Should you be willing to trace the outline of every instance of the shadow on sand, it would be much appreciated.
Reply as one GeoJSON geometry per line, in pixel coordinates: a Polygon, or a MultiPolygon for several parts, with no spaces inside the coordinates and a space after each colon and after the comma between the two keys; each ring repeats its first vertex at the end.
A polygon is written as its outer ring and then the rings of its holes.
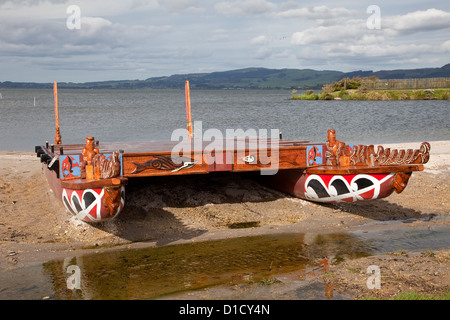
{"type": "MultiPolygon", "coordinates": [[[[168,177],[157,177],[132,180],[127,187],[126,204],[124,211],[114,221],[94,226],[131,242],[155,241],[159,245],[183,239],[191,239],[201,235],[208,231],[208,227],[200,228],[187,225],[181,218],[188,214],[194,219],[208,219],[209,210],[204,209],[211,205],[222,205],[218,210],[224,210],[223,214],[227,215],[226,209],[238,215],[252,204],[260,203],[259,207],[266,211],[272,210],[266,204],[282,199],[288,199],[292,197],[258,184],[255,180],[252,173],[237,174],[221,173],[206,175],[178,176],[168,177]]],[[[435,214],[431,213],[427,214],[384,200],[375,200],[367,202],[308,205],[301,206],[301,202],[295,203],[283,210],[290,210],[297,205],[296,210],[291,214],[299,216],[305,213],[305,210],[323,210],[332,212],[338,210],[351,214],[378,221],[400,220],[406,222],[421,219],[432,219],[435,214]]]]}

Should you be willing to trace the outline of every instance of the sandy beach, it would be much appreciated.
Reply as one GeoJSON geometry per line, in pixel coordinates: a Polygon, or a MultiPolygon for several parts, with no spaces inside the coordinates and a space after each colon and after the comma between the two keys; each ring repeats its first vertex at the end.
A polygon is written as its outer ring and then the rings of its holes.
{"type": "MultiPolygon", "coordinates": [[[[0,151],[0,268],[5,269],[19,268],[30,264],[64,257],[70,251],[90,252],[97,250],[111,250],[115,248],[153,246],[264,234],[290,232],[341,232],[378,226],[372,222],[409,221],[404,227],[413,228],[437,225],[450,225],[450,190],[449,186],[450,170],[450,141],[431,141],[431,156],[424,172],[414,172],[403,194],[394,194],[386,199],[352,204],[320,205],[297,199],[261,186],[245,175],[229,174],[160,178],[132,182],[127,188],[127,201],[125,211],[113,221],[98,225],[91,225],[74,219],[52,193],[42,173],[41,163],[34,153],[6,151],[0,151]],[[246,224],[254,227],[234,229],[229,226],[246,224]]],[[[367,289],[356,278],[366,276],[363,265],[378,263],[390,277],[383,287],[373,295],[385,299],[405,290],[436,294],[450,288],[450,248],[426,255],[422,253],[368,257],[350,261],[331,267],[333,276],[324,277],[325,281],[337,291],[343,290],[355,298],[365,296],[367,289]],[[354,273],[348,270],[361,270],[354,273]]],[[[384,147],[418,148],[421,143],[403,143],[384,147]]]]}

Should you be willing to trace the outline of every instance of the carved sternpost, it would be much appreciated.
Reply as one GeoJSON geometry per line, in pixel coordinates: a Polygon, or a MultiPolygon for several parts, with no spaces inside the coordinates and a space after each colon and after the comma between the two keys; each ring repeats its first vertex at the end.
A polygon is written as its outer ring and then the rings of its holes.
{"type": "Polygon", "coordinates": [[[328,139],[326,145],[327,150],[325,153],[327,161],[326,162],[327,165],[348,166],[350,157],[351,151],[347,145],[343,142],[336,140],[335,130],[328,130],[328,139]]]}
{"type": "Polygon", "coordinates": [[[424,164],[428,162],[431,147],[428,142],[423,142],[418,150],[406,149],[408,150],[398,149],[392,149],[388,148],[384,149],[382,146],[378,146],[376,153],[373,145],[354,145],[352,148],[344,143],[336,140],[335,130],[328,130],[328,139],[326,145],[327,150],[325,151],[327,165],[332,165],[344,167],[347,166],[367,166],[371,167],[380,166],[398,165],[419,164],[424,164]]]}

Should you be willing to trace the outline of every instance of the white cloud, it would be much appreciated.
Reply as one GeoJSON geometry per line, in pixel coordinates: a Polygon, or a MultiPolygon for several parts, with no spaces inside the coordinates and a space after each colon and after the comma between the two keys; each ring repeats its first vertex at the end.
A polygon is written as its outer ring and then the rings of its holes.
{"type": "Polygon", "coordinates": [[[343,56],[352,57],[356,56],[361,57],[386,57],[401,56],[404,58],[410,58],[417,57],[417,55],[429,52],[433,49],[430,45],[422,44],[417,45],[415,44],[406,44],[402,45],[386,44],[382,45],[376,44],[354,43],[356,44],[340,44],[333,46],[326,45],[326,49],[330,57],[339,56],[343,56]]]}
{"type": "Polygon", "coordinates": [[[92,37],[99,33],[100,32],[107,31],[107,29],[114,25],[113,24],[112,22],[106,19],[99,17],[81,17],[81,23],[79,31],[74,31],[76,32],[80,32],[82,37],[92,37]]]}
{"type": "Polygon", "coordinates": [[[446,41],[441,45],[443,46],[441,46],[444,52],[449,53],[450,51],[450,40],[446,41]]]}
{"type": "MultiPolygon", "coordinates": [[[[291,44],[296,45],[327,44],[338,45],[349,48],[375,44],[380,47],[380,50],[370,50],[382,53],[382,48],[387,46],[398,47],[402,47],[398,45],[402,35],[417,32],[430,32],[447,28],[450,28],[450,12],[441,11],[441,10],[430,9],[425,11],[417,11],[403,15],[399,15],[390,17],[382,16],[382,28],[379,30],[369,30],[366,25],[366,21],[362,19],[350,19],[342,23],[326,26],[320,24],[302,31],[294,32],[291,38],[291,44]]],[[[405,46],[412,49],[424,48],[420,45],[405,46]]],[[[393,52],[396,50],[388,50],[393,52]]]]}
{"type": "Polygon", "coordinates": [[[406,14],[382,18],[382,22],[383,26],[396,32],[403,33],[425,32],[450,28],[450,12],[439,10],[433,8],[423,11],[417,11],[406,14]]]}
{"type": "MultiPolygon", "coordinates": [[[[299,48],[296,53],[299,60],[313,60],[325,63],[330,60],[351,65],[351,61],[365,61],[369,64],[381,63],[385,64],[400,65],[408,63],[422,63],[419,67],[423,67],[423,61],[438,61],[440,56],[440,60],[446,63],[441,54],[450,51],[450,40],[443,42],[441,30],[450,29],[450,12],[433,9],[422,11],[416,11],[401,15],[389,16],[382,11],[381,20],[382,29],[376,30],[368,30],[365,19],[348,19],[325,26],[321,24],[319,20],[314,21],[316,25],[293,33],[291,37],[291,44],[299,48]],[[417,41],[417,38],[408,37],[411,33],[423,32],[422,41],[417,41]]],[[[305,8],[297,8],[295,12],[298,16],[310,17],[315,20],[318,16],[313,15],[316,10],[305,8]]],[[[332,12],[322,7],[321,12],[332,12]]],[[[353,14],[349,12],[349,17],[353,14]]]]}
{"type": "Polygon", "coordinates": [[[206,40],[209,42],[221,42],[230,39],[229,31],[225,29],[215,29],[217,30],[213,30],[210,35],[206,40]]]}
{"type": "Polygon", "coordinates": [[[282,18],[305,18],[313,20],[324,20],[336,18],[341,18],[350,16],[355,14],[357,12],[354,10],[350,10],[346,8],[330,8],[324,5],[320,6],[309,7],[299,8],[295,8],[282,11],[276,14],[282,18]]]}
{"type": "Polygon", "coordinates": [[[126,47],[131,48],[136,47],[135,43],[141,43],[152,37],[172,31],[172,27],[168,25],[158,26],[147,25],[142,26],[136,25],[126,25],[112,22],[107,19],[99,17],[89,17],[81,16],[81,29],[69,30],[66,25],[65,20],[57,21],[40,21],[24,19],[4,19],[0,25],[0,56],[31,56],[56,55],[61,57],[65,56],[69,57],[78,54],[84,55],[89,54],[103,54],[105,53],[114,54],[111,49],[122,47],[126,47]]]}
{"type": "Polygon", "coordinates": [[[251,39],[250,43],[256,45],[260,45],[267,44],[268,40],[266,36],[265,35],[261,35],[256,37],[252,39],[251,39]]]}
{"type": "Polygon", "coordinates": [[[324,26],[320,26],[312,28],[307,29],[303,31],[296,32],[292,35],[291,42],[294,45],[304,45],[326,43],[340,43],[345,42],[345,43],[357,40],[361,38],[367,30],[364,26],[365,26],[365,22],[361,20],[359,21],[355,20],[345,25],[324,26]]]}
{"type": "Polygon", "coordinates": [[[254,56],[255,58],[259,60],[263,60],[269,58],[273,53],[271,49],[267,47],[259,47],[254,56]]]}
{"type": "Polygon", "coordinates": [[[197,8],[198,4],[199,4],[200,0],[157,0],[158,4],[165,9],[170,12],[180,12],[190,8],[197,8]]]}
{"type": "Polygon", "coordinates": [[[103,0],[90,1],[84,0],[0,0],[0,81],[29,81],[29,69],[31,64],[36,75],[54,77],[61,70],[71,70],[66,81],[81,81],[135,78],[141,78],[187,72],[213,71],[252,66],[273,67],[311,67],[341,70],[367,69],[369,65],[373,66],[391,64],[395,67],[402,67],[436,63],[447,64],[450,50],[450,12],[444,9],[449,7],[444,0],[435,0],[431,3],[411,3],[407,6],[398,6],[391,1],[383,0],[377,4],[381,9],[381,30],[368,30],[366,22],[370,15],[366,11],[366,4],[337,3],[327,0],[308,6],[297,0],[213,0],[125,0],[118,2],[103,0]],[[79,5],[81,12],[81,30],[68,30],[66,25],[68,5],[79,5]]]}
{"type": "Polygon", "coordinates": [[[226,15],[236,15],[240,16],[245,15],[255,15],[269,13],[276,9],[276,5],[268,1],[264,0],[239,0],[233,1],[220,2],[215,5],[215,9],[220,13],[226,15]]]}

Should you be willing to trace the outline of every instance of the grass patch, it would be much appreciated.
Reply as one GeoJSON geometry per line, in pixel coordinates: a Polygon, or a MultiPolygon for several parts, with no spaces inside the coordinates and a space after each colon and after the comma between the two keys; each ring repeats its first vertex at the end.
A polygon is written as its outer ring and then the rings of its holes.
{"type": "Polygon", "coordinates": [[[389,254],[398,256],[403,255],[408,255],[408,252],[405,250],[399,249],[399,250],[392,252],[389,253],[389,254]]]}
{"type": "Polygon", "coordinates": [[[441,294],[434,295],[432,294],[424,294],[411,291],[407,291],[409,292],[404,292],[395,296],[392,300],[450,300],[450,291],[447,291],[441,294]]]}
{"type": "Polygon", "coordinates": [[[292,98],[294,100],[319,100],[319,95],[315,94],[313,90],[309,90],[299,95],[293,95],[292,98]]]}
{"type": "Polygon", "coordinates": [[[359,268],[349,267],[347,269],[350,273],[359,274],[361,271],[359,268]]]}
{"type": "MultiPolygon", "coordinates": [[[[388,300],[425,300],[450,300],[450,289],[439,294],[426,294],[420,293],[413,291],[406,291],[396,295],[390,299],[385,299],[388,300]]],[[[363,297],[359,299],[361,300],[380,300],[382,299],[371,296],[366,296],[368,297],[363,297]]]]}
{"type": "Polygon", "coordinates": [[[426,257],[435,257],[436,254],[431,250],[428,250],[426,251],[422,254],[426,257]]]}
{"type": "Polygon", "coordinates": [[[322,92],[318,94],[309,92],[309,91],[299,95],[293,95],[291,99],[294,100],[356,100],[364,100],[383,101],[394,100],[450,100],[450,89],[419,89],[415,90],[411,89],[405,90],[369,90],[352,89],[348,90],[343,90],[331,92],[322,91],[322,92]]]}
{"type": "Polygon", "coordinates": [[[268,279],[263,279],[258,282],[260,285],[264,286],[268,286],[276,284],[282,284],[283,282],[275,278],[272,278],[268,279]]]}
{"type": "Polygon", "coordinates": [[[332,279],[336,277],[336,274],[332,271],[329,270],[325,272],[322,276],[322,277],[330,279],[332,279]]]}

